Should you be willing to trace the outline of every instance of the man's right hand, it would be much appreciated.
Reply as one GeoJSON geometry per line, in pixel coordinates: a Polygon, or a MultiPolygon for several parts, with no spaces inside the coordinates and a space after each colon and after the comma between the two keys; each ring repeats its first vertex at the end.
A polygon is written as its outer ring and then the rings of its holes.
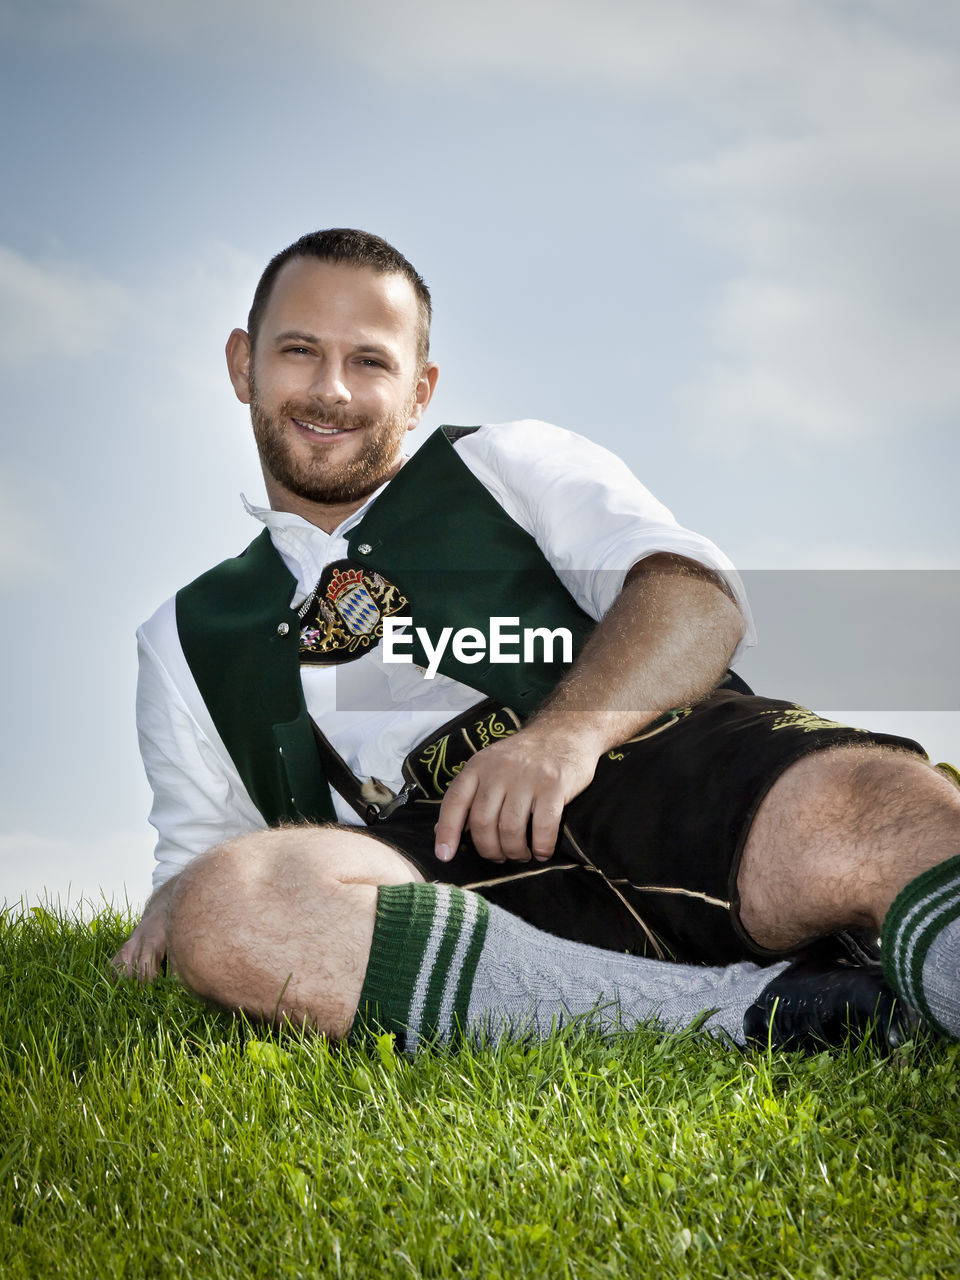
{"type": "Polygon", "coordinates": [[[150,898],[140,921],[130,936],[110,962],[118,976],[134,978],[141,983],[152,981],[159,973],[167,950],[167,906],[175,883],[174,879],[161,886],[150,898]]]}

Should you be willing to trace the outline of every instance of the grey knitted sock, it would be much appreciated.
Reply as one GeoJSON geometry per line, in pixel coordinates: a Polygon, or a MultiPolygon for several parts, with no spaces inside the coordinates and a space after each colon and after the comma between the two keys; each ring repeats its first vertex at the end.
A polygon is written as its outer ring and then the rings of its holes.
{"type": "Polygon", "coordinates": [[[466,890],[443,884],[408,884],[379,887],[376,926],[358,1011],[357,1028],[373,1024],[398,1033],[411,1053],[424,1041],[448,1041],[459,1035],[495,1042],[501,1038],[543,1038],[555,1027],[580,1018],[605,1033],[651,1023],[678,1031],[706,1014],[702,1029],[744,1045],[743,1017],[765,987],[787,967],[786,962],[762,968],[746,961],[725,967],[687,966],[609,952],[549,935],[466,890]]]}
{"type": "Polygon", "coordinates": [[[953,1039],[960,1039],[960,859],[958,855],[919,876],[904,888],[889,909],[883,925],[881,958],[888,983],[928,1020],[953,1039]]]}

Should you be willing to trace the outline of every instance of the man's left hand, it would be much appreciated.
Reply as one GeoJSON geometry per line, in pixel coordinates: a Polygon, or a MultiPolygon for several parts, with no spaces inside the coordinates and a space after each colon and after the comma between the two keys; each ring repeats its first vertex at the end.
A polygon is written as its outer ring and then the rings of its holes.
{"type": "Polygon", "coordinates": [[[178,879],[174,876],[158,888],[147,902],[141,920],[123,945],[109,963],[118,976],[136,979],[141,984],[152,981],[160,974],[167,951],[167,913],[169,902],[178,879]]]}
{"type": "Polygon", "coordinates": [[[591,741],[577,740],[568,731],[542,730],[534,723],[472,757],[449,787],[441,805],[436,830],[436,857],[442,862],[453,859],[466,826],[479,855],[494,862],[548,860],[557,845],[563,807],[590,785],[600,752],[591,741]],[[528,824],[531,829],[531,848],[527,842],[528,824]]]}

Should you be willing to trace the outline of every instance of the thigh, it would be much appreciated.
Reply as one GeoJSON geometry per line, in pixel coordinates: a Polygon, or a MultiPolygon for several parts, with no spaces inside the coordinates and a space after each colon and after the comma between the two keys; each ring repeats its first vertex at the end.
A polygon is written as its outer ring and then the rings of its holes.
{"type": "Polygon", "coordinates": [[[806,757],[787,768],[767,792],[751,824],[739,867],[740,919],[750,934],[765,946],[795,946],[804,939],[847,928],[858,928],[877,938],[893,900],[909,882],[955,854],[960,845],[960,792],[947,776],[914,753],[871,745],[845,745],[806,757]]]}

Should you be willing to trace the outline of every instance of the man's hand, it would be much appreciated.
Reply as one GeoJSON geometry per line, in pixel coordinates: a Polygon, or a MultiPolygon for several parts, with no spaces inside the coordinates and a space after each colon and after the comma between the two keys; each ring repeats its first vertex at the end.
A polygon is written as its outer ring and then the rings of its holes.
{"type": "Polygon", "coordinates": [[[487,748],[470,759],[445,793],[436,827],[436,855],[440,861],[450,861],[456,852],[466,825],[469,830],[478,854],[494,862],[544,860],[551,856],[557,843],[563,807],[591,783],[602,748],[587,739],[579,739],[568,731],[544,730],[535,723],[487,748]],[[526,832],[531,823],[532,856],[526,832]]]}
{"type": "Polygon", "coordinates": [[[134,978],[141,983],[152,981],[159,973],[167,950],[167,906],[176,881],[175,877],[159,888],[149,900],[139,923],[130,936],[110,962],[118,976],[134,978]]]}
{"type": "Polygon", "coordinates": [[[685,705],[707,695],[721,677],[742,634],[744,622],[721,577],[697,564],[664,552],[641,560],[628,574],[620,596],[596,628],[573,667],[537,714],[520,732],[481,751],[467,763],[444,795],[436,830],[436,856],[443,862],[453,859],[466,825],[479,854],[493,861],[528,861],[527,826],[532,821],[533,856],[541,861],[551,857],[557,841],[563,807],[590,784],[602,753],[634,736],[669,708],[685,705]]]}

